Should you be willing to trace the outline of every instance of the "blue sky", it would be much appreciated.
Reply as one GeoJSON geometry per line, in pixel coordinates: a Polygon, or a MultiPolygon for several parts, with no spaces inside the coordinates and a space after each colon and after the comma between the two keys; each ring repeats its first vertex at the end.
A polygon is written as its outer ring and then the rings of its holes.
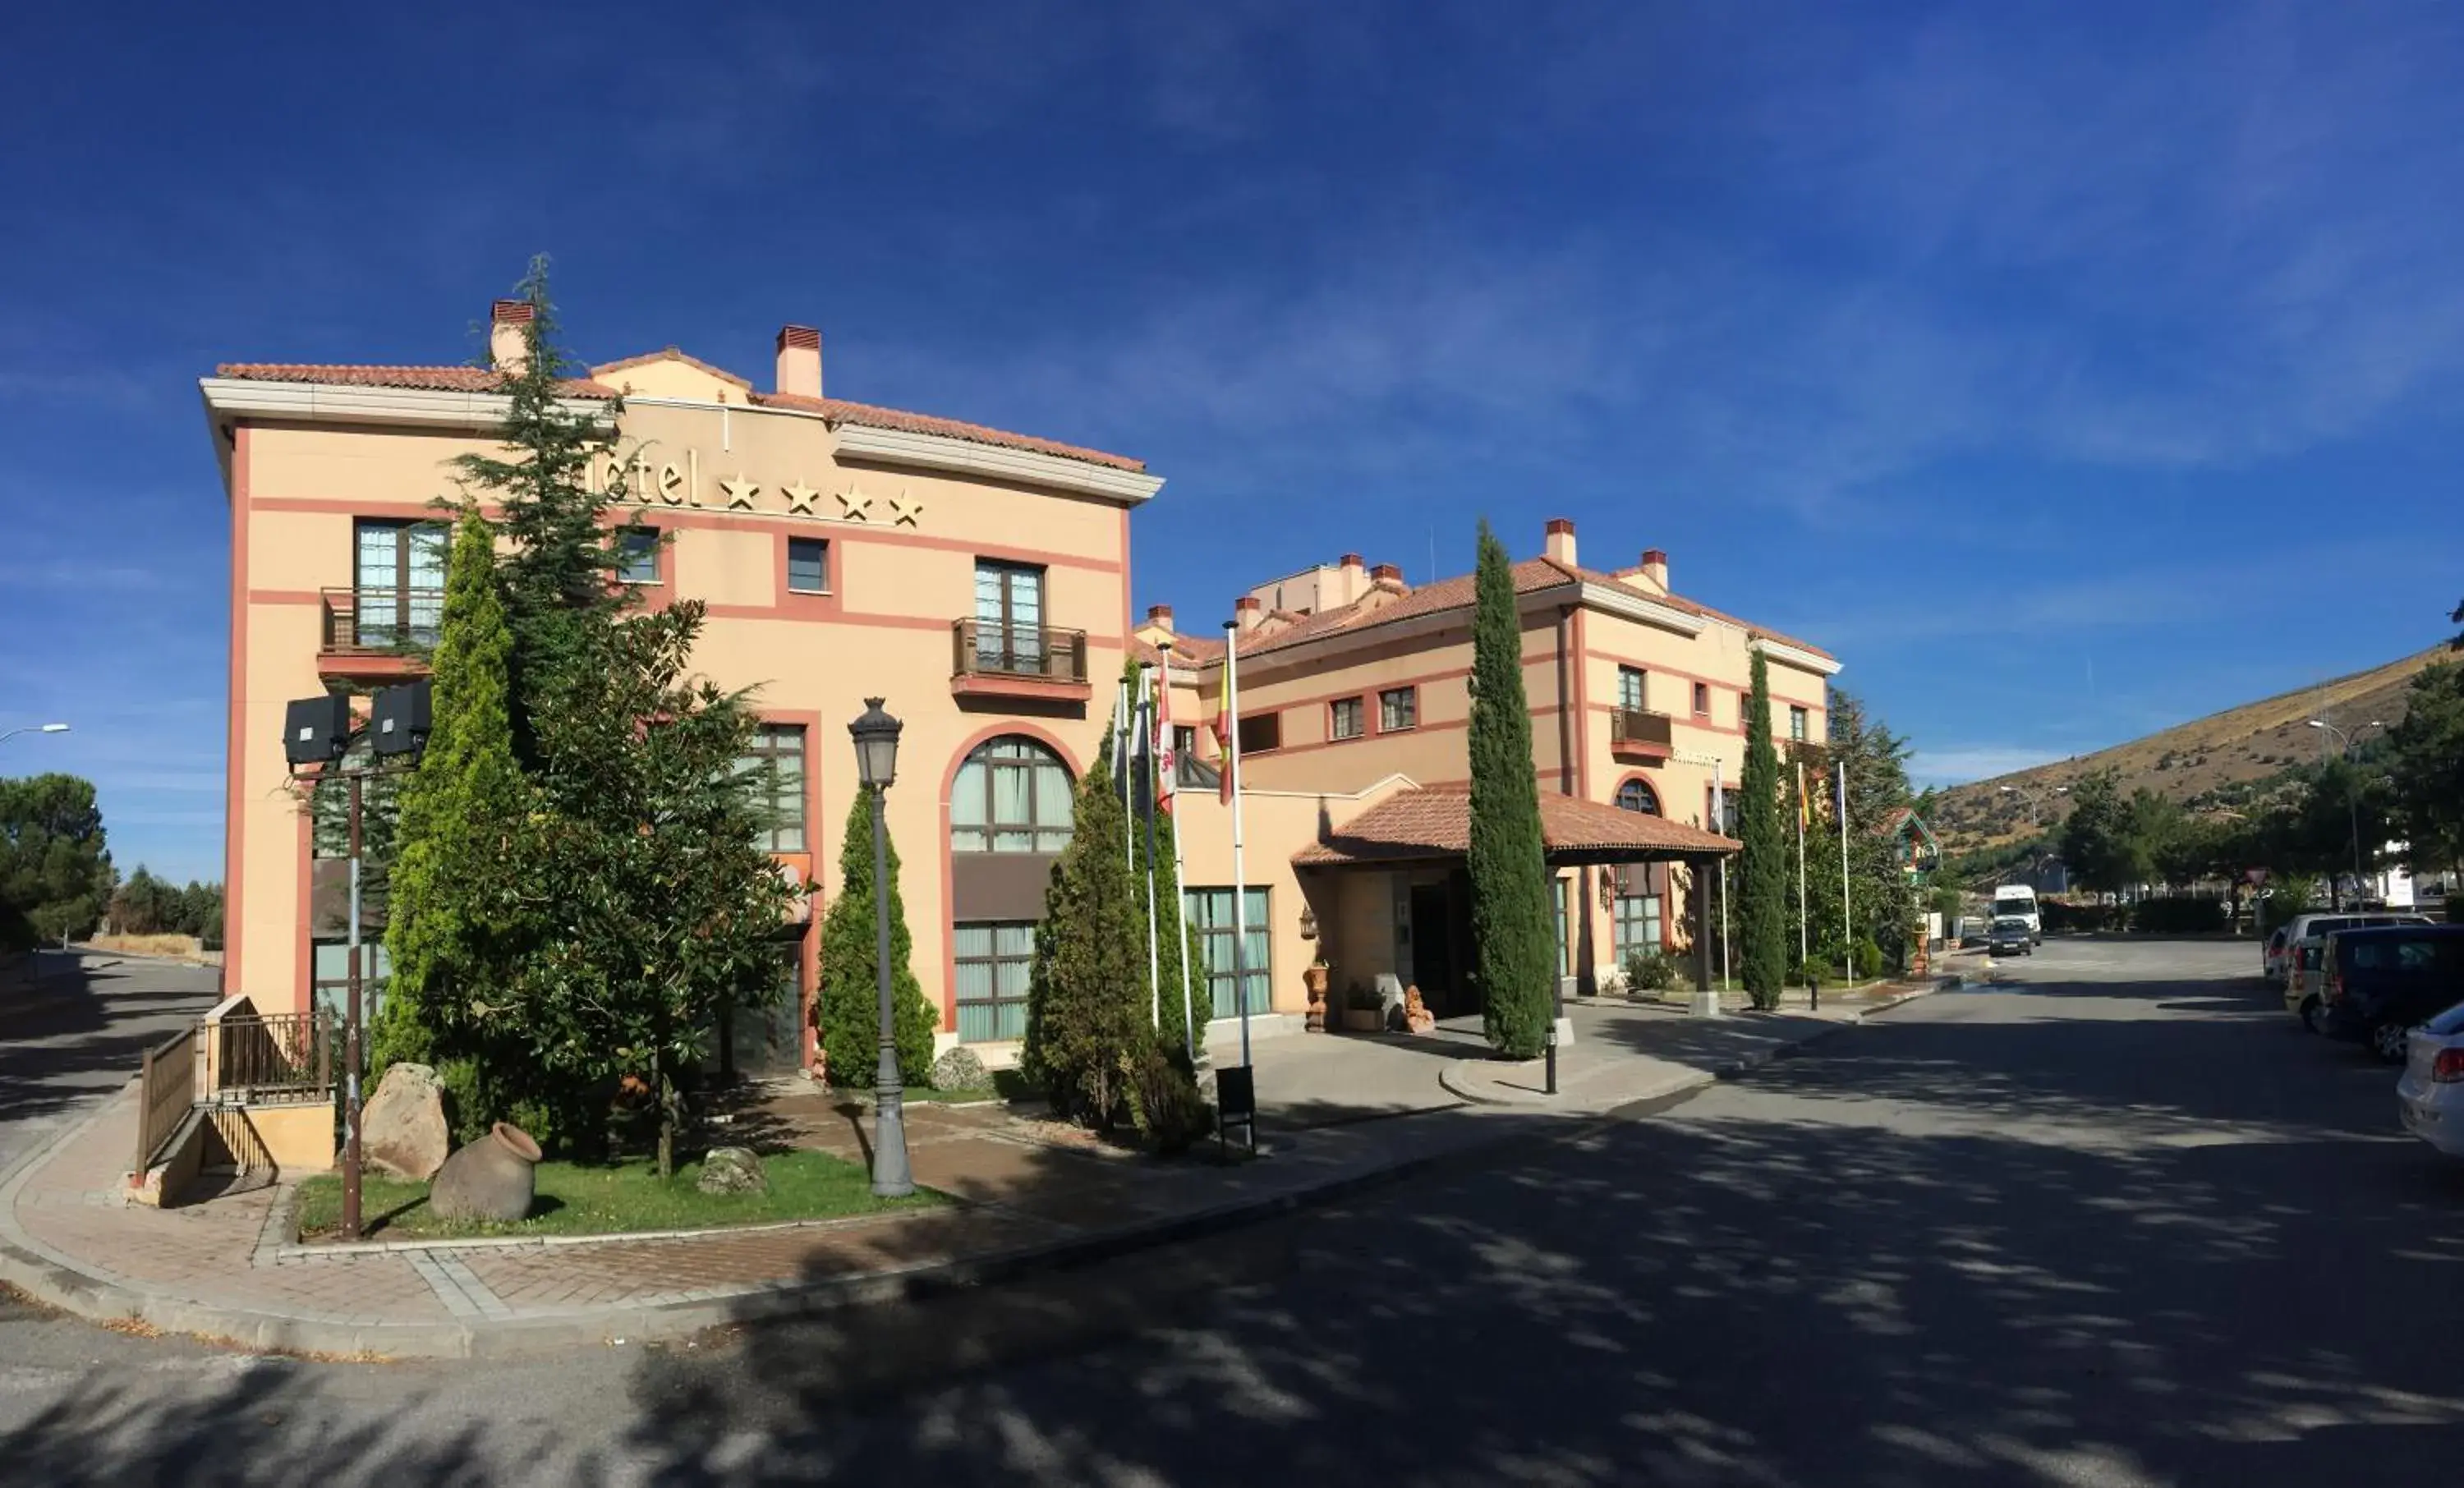
{"type": "Polygon", "coordinates": [[[2464,11],[2445,6],[1339,5],[636,6],[614,0],[563,13],[439,5],[398,10],[20,7],[0,28],[0,188],[18,209],[0,242],[0,728],[61,716],[76,733],[0,744],[0,769],[72,768],[99,782],[120,864],[219,875],[227,517],[193,384],[217,360],[464,361],[486,303],[545,250],[577,351],[601,361],[671,343],[766,381],[770,334],[785,319],[823,327],[829,391],[1139,454],[1170,482],[1134,526],[1138,598],[1211,623],[1242,586],[1354,548],[1419,579],[1465,567],[1479,514],[1531,554],[1548,515],[1576,518],[1585,560],[1609,567],[1662,546],[1683,592],[1829,646],[1933,778],[1961,778],[2077,752],[2431,645],[2464,588],[2464,11]]]}

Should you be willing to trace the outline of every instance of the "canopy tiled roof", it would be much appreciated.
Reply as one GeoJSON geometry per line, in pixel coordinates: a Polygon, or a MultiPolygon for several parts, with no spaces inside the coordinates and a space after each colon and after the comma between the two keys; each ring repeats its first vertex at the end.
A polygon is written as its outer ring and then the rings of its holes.
{"type": "MultiPolygon", "coordinates": [[[[1375,609],[1353,605],[1320,611],[1269,634],[1243,635],[1239,644],[1240,656],[1264,655],[1338,633],[1362,632],[1412,618],[1457,609],[1469,610],[1474,603],[1475,576],[1466,574],[1433,581],[1375,609]]],[[[1724,624],[1828,659],[1831,654],[1813,644],[1759,626],[1678,595],[1652,595],[1633,588],[1617,576],[1540,557],[1512,564],[1514,590],[1520,595],[1581,583],[1618,587],[1689,614],[1724,624]]]]}
{"type": "MultiPolygon", "coordinates": [[[[835,399],[747,391],[751,405],[817,413],[833,423],[929,434],[1143,472],[1142,460],[950,419],[835,399]]],[[[491,369],[472,366],[227,363],[216,367],[217,375],[228,379],[446,391],[492,392],[502,389],[503,376],[491,369]]],[[[675,351],[666,351],[600,365],[591,380],[567,380],[560,389],[571,397],[616,398],[620,388],[596,379],[673,356],[736,385],[750,388],[742,379],[675,351]]]]}
{"type": "MultiPolygon", "coordinates": [[[[1397,792],[1293,855],[1292,864],[1303,867],[1460,857],[1467,854],[1469,840],[1469,792],[1463,787],[1415,787],[1397,792]]],[[[1602,862],[1730,854],[1740,849],[1737,842],[1689,825],[1585,799],[1545,793],[1539,799],[1544,846],[1553,860],[1602,862]]]]}
{"type": "MultiPolygon", "coordinates": [[[[271,363],[223,363],[215,368],[218,377],[242,381],[283,382],[440,391],[492,392],[501,390],[505,378],[494,369],[464,365],[385,365],[271,363]]],[[[619,396],[616,388],[591,380],[570,378],[560,384],[561,390],[571,396],[607,398],[619,396]]]]}

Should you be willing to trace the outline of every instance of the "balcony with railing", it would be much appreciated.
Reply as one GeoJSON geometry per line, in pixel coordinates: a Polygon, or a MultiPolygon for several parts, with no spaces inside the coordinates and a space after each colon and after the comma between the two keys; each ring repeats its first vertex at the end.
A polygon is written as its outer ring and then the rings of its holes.
{"type": "Polygon", "coordinates": [[[382,677],[423,673],[437,641],[444,602],[443,589],[362,586],[320,590],[322,618],[319,660],[319,673],[331,677],[382,677]]]}
{"type": "Polygon", "coordinates": [[[1654,762],[1667,760],[1673,750],[1672,720],[1665,714],[1639,709],[1619,709],[1611,713],[1610,743],[1612,755],[1619,760],[1654,762]]]}
{"type": "Polygon", "coordinates": [[[1041,699],[1084,703],[1091,696],[1085,631],[971,619],[961,619],[953,624],[953,694],[961,697],[1041,699]]]}

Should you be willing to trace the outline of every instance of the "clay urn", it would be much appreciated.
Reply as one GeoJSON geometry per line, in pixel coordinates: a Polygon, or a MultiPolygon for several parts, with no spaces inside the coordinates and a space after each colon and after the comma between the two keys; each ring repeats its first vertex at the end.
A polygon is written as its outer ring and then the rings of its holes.
{"type": "Polygon", "coordinates": [[[527,1216],[535,1195],[535,1167],[542,1155],[536,1141],[518,1127],[498,1121],[488,1135],[455,1151],[448,1158],[431,1184],[429,1201],[431,1212],[442,1218],[513,1223],[527,1216]]]}

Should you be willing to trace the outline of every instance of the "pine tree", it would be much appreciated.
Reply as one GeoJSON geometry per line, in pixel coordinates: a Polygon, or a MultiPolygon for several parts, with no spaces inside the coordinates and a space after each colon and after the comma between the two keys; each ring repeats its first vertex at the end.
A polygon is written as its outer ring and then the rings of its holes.
{"type": "Polygon", "coordinates": [[[1106,759],[1100,758],[1080,780],[1074,804],[1073,836],[1053,867],[1031,971],[1022,1068],[1027,1079],[1045,1089],[1056,1110],[1096,1127],[1109,1127],[1124,1110],[1126,1072],[1135,1068],[1155,1045],[1148,995],[1143,890],[1119,850],[1125,824],[1119,791],[1106,759]]]}
{"type": "Polygon", "coordinates": [[[1738,909],[1742,980],[1756,1008],[1769,1009],[1777,1006],[1788,967],[1786,897],[1789,878],[1788,846],[1781,818],[1778,761],[1771,736],[1771,711],[1767,658],[1758,646],[1750,658],[1750,683],[1746,718],[1747,749],[1739,790],[1742,843],[1738,909]]]}
{"type": "Polygon", "coordinates": [[[1521,630],[1509,557],[1484,518],[1480,524],[1475,592],[1473,690],[1468,734],[1470,773],[1468,865],[1472,890],[1472,929],[1488,1040],[1508,1058],[1529,1059],[1542,1053],[1553,1015],[1554,917],[1540,821],[1529,714],[1523,676],[1521,630]]]}
{"type": "Polygon", "coordinates": [[[475,511],[466,511],[456,524],[432,668],[431,729],[420,765],[401,782],[386,940],[392,977],[375,1029],[372,1068],[401,1061],[434,1062],[443,1049],[470,1055],[468,998],[501,979],[516,954],[521,874],[515,869],[510,838],[527,810],[527,786],[513,753],[508,708],[511,638],[496,585],[493,533],[475,511]]]}
{"type": "MultiPolygon", "coordinates": [[[[870,796],[861,786],[847,816],[841,842],[839,892],[826,910],[822,932],[821,983],[816,1012],[827,1080],[835,1089],[869,1089],[877,1080],[879,1034],[877,931],[870,796]]],[[[900,859],[884,824],[891,941],[893,1023],[902,1083],[918,1087],[930,1084],[938,1013],[924,997],[912,966],[913,939],[900,892],[900,859]]]]}

